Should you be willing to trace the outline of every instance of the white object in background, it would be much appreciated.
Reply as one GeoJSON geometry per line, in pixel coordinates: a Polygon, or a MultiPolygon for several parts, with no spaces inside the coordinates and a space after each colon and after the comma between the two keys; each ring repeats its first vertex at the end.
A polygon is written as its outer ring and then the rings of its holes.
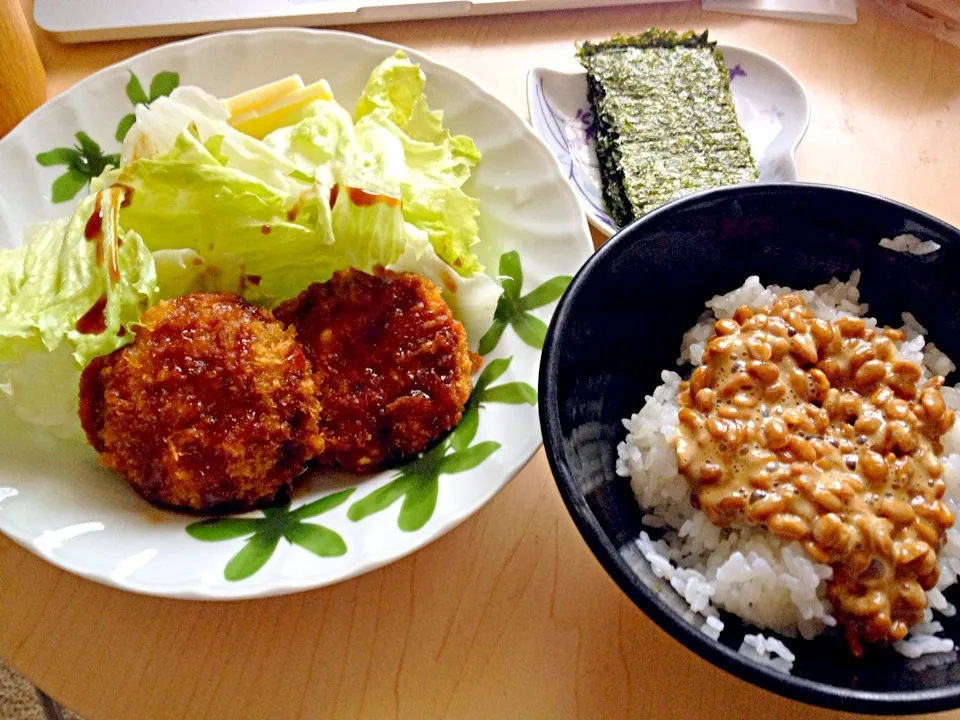
{"type": "Polygon", "coordinates": [[[619,5],[632,5],[648,2],[684,2],[688,0],[229,0],[138,0],[34,0],[34,15],[37,25],[51,33],[61,42],[81,42],[146,37],[188,35],[226,30],[271,26],[304,26],[308,27],[538,11],[575,9],[619,5]]]}
{"type": "Polygon", "coordinates": [[[855,24],[857,19],[857,0],[702,0],[702,8],[707,11],[721,12],[769,17],[782,19],[839,24],[855,24]]]}

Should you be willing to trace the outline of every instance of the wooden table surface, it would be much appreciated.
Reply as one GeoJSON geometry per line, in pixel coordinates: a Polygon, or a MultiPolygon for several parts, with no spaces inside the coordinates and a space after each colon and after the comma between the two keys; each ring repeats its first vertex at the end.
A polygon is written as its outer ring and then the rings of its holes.
{"type": "MultiPolygon", "coordinates": [[[[565,511],[541,451],[504,491],[462,526],[407,559],[337,586],[275,599],[227,603],[197,603],[142,597],[99,586],[62,572],[0,537],[0,654],[44,690],[89,720],[141,718],[369,718],[456,719],[695,718],[843,718],[763,692],[709,665],[671,639],[633,606],[594,559],[565,511]]],[[[354,27],[349,29],[415,47],[471,76],[516,109],[525,111],[525,72],[533,64],[574,69],[573,41],[652,26],[709,28],[718,40],[765,52],[788,66],[806,87],[812,104],[812,121],[797,155],[801,179],[846,185],[887,195],[960,225],[960,50],[864,11],[855,27],[798,24],[704,13],[692,5],[670,5],[354,27]]],[[[156,45],[158,40],[62,47],[36,31],[52,97],[98,69],[156,45]]]]}

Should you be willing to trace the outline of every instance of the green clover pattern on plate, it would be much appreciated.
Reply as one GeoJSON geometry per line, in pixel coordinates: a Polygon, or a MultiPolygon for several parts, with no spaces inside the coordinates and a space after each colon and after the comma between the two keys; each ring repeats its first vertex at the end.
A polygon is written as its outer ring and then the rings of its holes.
{"type": "MultiPolygon", "coordinates": [[[[77,142],[74,147],[60,147],[37,154],[36,161],[42,166],[47,167],[61,165],[66,167],[66,171],[54,181],[51,188],[51,200],[55,203],[62,203],[72,199],[109,166],[119,166],[120,153],[105,154],[100,145],[85,132],[80,131],[75,134],[77,142]]],[[[138,77],[131,71],[126,88],[127,97],[134,106],[139,104],[148,105],[159,97],[169,95],[179,84],[179,74],[167,71],[157,73],[151,81],[149,96],[144,90],[138,77]]],[[[134,113],[129,113],[121,119],[115,134],[115,140],[121,143],[136,119],[134,113]]]]}
{"type": "MultiPolygon", "coordinates": [[[[131,71],[129,80],[126,87],[126,93],[128,98],[133,105],[148,105],[161,97],[167,96],[179,86],[180,77],[177,73],[166,71],[158,73],[151,79],[149,97],[145,92],[139,78],[131,71]]],[[[136,120],[135,113],[129,113],[120,120],[114,138],[122,143],[127,133],[136,120]]]]}
{"type": "MultiPolygon", "coordinates": [[[[403,467],[392,481],[353,504],[347,512],[348,518],[355,522],[386,509],[398,500],[404,498],[397,524],[404,531],[417,531],[433,516],[439,491],[440,475],[464,472],[478,466],[500,447],[500,443],[489,441],[473,444],[479,425],[479,412],[485,403],[536,404],[536,390],[527,383],[513,382],[491,385],[508,370],[512,357],[491,361],[478,379],[465,408],[461,421],[447,437],[403,467]]],[[[247,542],[226,565],[223,576],[230,581],[239,581],[252,576],[269,560],[282,538],[306,549],[321,557],[335,557],[347,553],[347,545],[339,534],[324,526],[302,522],[341,505],[354,492],[353,488],[317,500],[290,511],[289,502],[282,506],[262,509],[263,518],[212,518],[191,524],[185,529],[193,538],[209,542],[248,537],[247,542]]]]}
{"type": "Polygon", "coordinates": [[[337,532],[319,524],[304,522],[308,518],[316,517],[340,505],[356,490],[352,488],[329,495],[290,511],[288,502],[281,506],[262,509],[263,518],[237,518],[229,517],[208,519],[187,526],[186,531],[194,538],[202,541],[213,542],[245,537],[250,538],[225,566],[224,577],[229,581],[243,580],[255,574],[271,557],[282,538],[311,552],[320,557],[335,557],[344,555],[347,551],[347,544],[337,532]]]}
{"type": "Polygon", "coordinates": [[[75,133],[77,144],[73,147],[60,147],[37,154],[36,159],[39,164],[46,167],[60,165],[66,166],[67,170],[53,182],[51,189],[51,198],[54,203],[65,202],[75,197],[94,178],[98,177],[108,166],[117,166],[120,161],[120,154],[104,154],[99,144],[83,131],[75,133]]]}
{"type": "Polygon", "coordinates": [[[439,491],[439,479],[441,475],[464,472],[478,466],[500,447],[500,443],[489,441],[473,444],[479,425],[479,412],[484,403],[493,402],[536,405],[536,390],[527,383],[513,382],[491,387],[490,384],[500,377],[508,368],[512,358],[493,360],[481,374],[465,407],[461,421],[447,437],[403,467],[392,481],[354,503],[346,513],[351,520],[358,521],[387,508],[403,497],[397,526],[404,531],[414,531],[422,528],[433,515],[439,491]]]}
{"type": "Polygon", "coordinates": [[[537,349],[542,349],[547,331],[547,325],[529,311],[549,304],[559,299],[572,280],[571,276],[557,276],[539,286],[526,295],[521,296],[523,281],[523,275],[519,254],[515,251],[509,251],[501,256],[499,268],[503,291],[495,312],[493,324],[480,340],[479,353],[486,356],[497,346],[507,326],[511,326],[520,338],[527,344],[537,349]]]}

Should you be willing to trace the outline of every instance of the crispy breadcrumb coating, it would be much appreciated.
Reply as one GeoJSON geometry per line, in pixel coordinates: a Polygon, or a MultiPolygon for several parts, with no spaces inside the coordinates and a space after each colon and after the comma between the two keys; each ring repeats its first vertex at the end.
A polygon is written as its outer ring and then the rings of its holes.
{"type": "Polygon", "coordinates": [[[458,423],[473,386],[471,377],[480,359],[469,351],[466,333],[431,281],[418,275],[378,269],[373,275],[354,270],[338,271],[329,282],[312,285],[300,295],[277,307],[274,314],[281,321],[295,328],[316,373],[320,402],[319,426],[326,442],[326,452],[317,461],[352,471],[371,471],[420,452],[458,423]]]}
{"type": "Polygon", "coordinates": [[[269,500],[288,489],[307,461],[324,450],[317,423],[318,410],[317,389],[311,367],[292,330],[286,330],[266,311],[229,294],[196,293],[159,303],[144,314],[133,343],[91,363],[81,378],[81,420],[91,445],[98,451],[101,464],[122,474],[141,495],[155,504],[193,511],[238,511],[269,500]]]}

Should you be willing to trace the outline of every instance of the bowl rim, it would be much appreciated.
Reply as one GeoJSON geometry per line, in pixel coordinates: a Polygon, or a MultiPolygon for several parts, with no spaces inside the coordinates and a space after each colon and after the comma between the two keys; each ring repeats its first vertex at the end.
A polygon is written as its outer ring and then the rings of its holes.
{"type": "Polygon", "coordinates": [[[781,195],[797,194],[851,196],[893,207],[923,226],[934,226],[960,237],[960,230],[929,214],[883,196],[835,185],[807,183],[766,183],[738,185],[698,192],[673,201],[632,222],[608,239],[578,271],[556,308],[550,323],[541,358],[539,378],[539,412],[544,445],[549,465],[565,505],[580,533],[602,566],[634,604],[660,628],[691,651],[727,673],[784,697],[820,707],[855,713],[893,715],[944,711],[960,707],[960,683],[947,687],[908,691],[880,692],[844,688],[781,673],[735,651],[705,635],[693,624],[677,619],[674,611],[642,582],[621,556],[588,506],[563,452],[556,380],[560,362],[560,343],[572,314],[572,306],[589,276],[611,256],[615,256],[638,239],[634,237],[645,225],[652,225],[679,209],[708,200],[760,194],[781,195]]]}

